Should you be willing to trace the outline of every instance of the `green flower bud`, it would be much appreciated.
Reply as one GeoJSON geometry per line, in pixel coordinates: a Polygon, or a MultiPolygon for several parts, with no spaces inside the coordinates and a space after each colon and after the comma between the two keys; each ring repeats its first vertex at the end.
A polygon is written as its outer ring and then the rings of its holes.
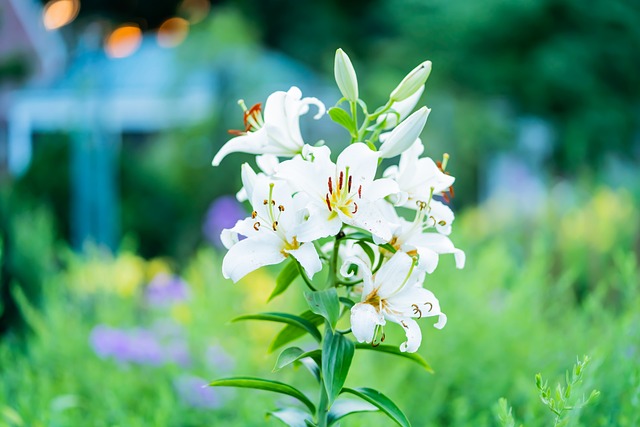
{"type": "Polygon", "coordinates": [[[432,65],[431,61],[425,61],[412,70],[399,84],[390,94],[390,99],[395,102],[402,101],[409,97],[421,88],[425,83],[431,72],[432,65]]]}
{"type": "Polygon", "coordinates": [[[358,85],[356,73],[348,56],[341,48],[336,50],[334,69],[335,79],[339,89],[344,97],[348,100],[354,102],[358,100],[358,85]]]}

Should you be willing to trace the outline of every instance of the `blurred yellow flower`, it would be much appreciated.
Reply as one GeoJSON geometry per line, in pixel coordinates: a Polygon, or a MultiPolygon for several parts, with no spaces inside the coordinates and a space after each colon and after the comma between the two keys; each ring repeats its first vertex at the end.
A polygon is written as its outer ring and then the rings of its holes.
{"type": "Polygon", "coordinates": [[[170,314],[172,318],[177,322],[183,325],[186,325],[192,322],[192,314],[191,309],[188,304],[184,303],[179,303],[172,305],[170,314]]]}
{"type": "Polygon", "coordinates": [[[125,297],[129,297],[133,296],[145,281],[145,262],[142,258],[130,253],[123,253],[116,258],[112,266],[113,276],[113,281],[112,285],[118,295],[125,297]]]}

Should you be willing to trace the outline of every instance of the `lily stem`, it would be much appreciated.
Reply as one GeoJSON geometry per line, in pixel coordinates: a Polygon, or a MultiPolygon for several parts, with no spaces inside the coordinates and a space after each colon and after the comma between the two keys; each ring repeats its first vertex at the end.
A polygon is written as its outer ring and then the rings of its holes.
{"type": "Polygon", "coordinates": [[[301,263],[296,262],[299,271],[301,276],[306,284],[310,289],[312,291],[317,291],[317,290],[313,285],[311,281],[304,270],[300,264],[301,263]]]}
{"type": "Polygon", "coordinates": [[[328,427],[328,415],[329,411],[328,398],[324,382],[324,378],[322,378],[320,385],[320,400],[317,413],[317,423],[318,427],[328,427]]]}
{"type": "Polygon", "coordinates": [[[329,267],[330,268],[328,277],[329,287],[337,287],[339,281],[337,275],[337,270],[338,256],[341,234],[339,233],[335,238],[334,244],[331,256],[329,267]]]}
{"type": "MultiPolygon", "coordinates": [[[[358,124],[357,117],[357,103],[354,101],[350,101],[351,113],[354,125],[354,126],[357,130],[357,122],[358,124]]],[[[360,135],[358,131],[358,134],[352,137],[352,143],[360,141],[360,135]]]]}

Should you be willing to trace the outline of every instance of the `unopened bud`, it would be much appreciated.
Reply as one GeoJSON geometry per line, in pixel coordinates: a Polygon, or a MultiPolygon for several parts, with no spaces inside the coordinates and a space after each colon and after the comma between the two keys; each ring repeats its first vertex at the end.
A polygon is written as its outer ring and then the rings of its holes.
{"type": "Polygon", "coordinates": [[[402,101],[410,96],[420,89],[425,83],[430,74],[432,66],[431,61],[425,61],[412,70],[398,85],[390,94],[390,99],[395,102],[402,101]]]}
{"type": "Polygon", "coordinates": [[[379,152],[380,157],[385,158],[392,158],[406,151],[419,137],[426,123],[429,114],[431,110],[424,106],[411,115],[390,132],[380,147],[379,152]]]}
{"type": "Polygon", "coordinates": [[[358,85],[356,73],[348,56],[340,47],[336,52],[335,58],[334,69],[335,79],[339,89],[344,97],[348,100],[354,102],[358,101],[358,85]]]}

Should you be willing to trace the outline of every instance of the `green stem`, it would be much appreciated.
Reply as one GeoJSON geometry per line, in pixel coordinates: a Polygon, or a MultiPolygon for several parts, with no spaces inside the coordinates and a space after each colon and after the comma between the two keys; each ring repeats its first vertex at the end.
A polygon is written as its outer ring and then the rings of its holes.
{"type": "Polygon", "coordinates": [[[328,427],[328,415],[329,411],[328,398],[325,388],[324,379],[322,379],[320,385],[320,401],[318,406],[317,417],[317,423],[318,427],[328,427]]]}
{"type": "Polygon", "coordinates": [[[336,287],[339,283],[337,275],[337,268],[338,256],[340,241],[340,237],[336,236],[335,239],[330,261],[329,265],[330,271],[329,269],[328,281],[330,287],[336,287]]]}
{"type": "Polygon", "coordinates": [[[299,262],[296,262],[299,271],[301,276],[305,282],[308,287],[313,291],[317,291],[317,290],[313,285],[311,281],[302,267],[299,262]]]}
{"type": "MultiPolygon", "coordinates": [[[[356,102],[352,101],[350,101],[351,113],[353,120],[353,122],[357,128],[358,121],[357,120],[357,107],[356,102]]],[[[358,130],[358,134],[352,137],[351,143],[353,143],[359,141],[360,133],[358,130]]]]}

